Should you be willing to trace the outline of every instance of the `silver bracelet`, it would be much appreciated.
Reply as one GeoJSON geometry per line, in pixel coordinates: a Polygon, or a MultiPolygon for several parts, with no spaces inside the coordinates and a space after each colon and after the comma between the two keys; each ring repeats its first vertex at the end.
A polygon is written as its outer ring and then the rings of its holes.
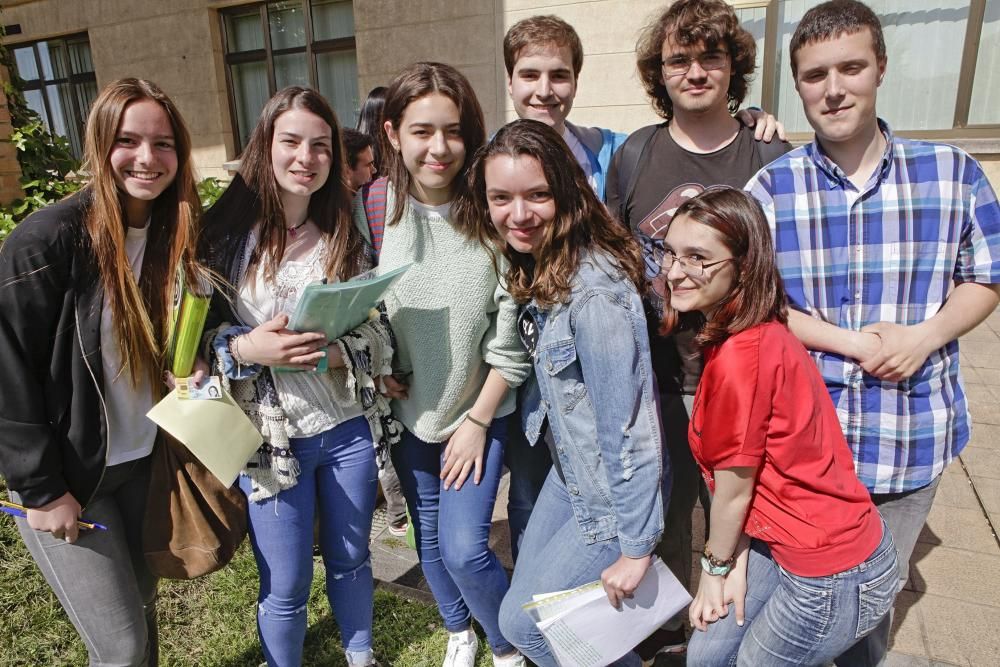
{"type": "Polygon", "coordinates": [[[240,354],[238,348],[238,340],[242,337],[242,333],[234,336],[230,337],[228,345],[228,350],[231,356],[238,367],[248,365],[245,360],[240,354]]]}

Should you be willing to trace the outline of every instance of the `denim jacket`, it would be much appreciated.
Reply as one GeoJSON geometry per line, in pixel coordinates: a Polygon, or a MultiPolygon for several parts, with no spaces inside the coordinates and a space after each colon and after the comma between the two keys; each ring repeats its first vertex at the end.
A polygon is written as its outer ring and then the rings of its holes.
{"type": "Polygon", "coordinates": [[[583,538],[588,544],[617,537],[622,554],[635,558],[652,553],[663,531],[664,505],[670,486],[669,460],[663,460],[661,430],[644,312],[640,296],[631,282],[603,255],[584,255],[573,283],[569,301],[541,311],[533,301],[526,306],[539,328],[533,359],[535,373],[526,390],[522,408],[522,424],[529,443],[536,446],[544,421],[548,418],[573,511],[583,538]]]}

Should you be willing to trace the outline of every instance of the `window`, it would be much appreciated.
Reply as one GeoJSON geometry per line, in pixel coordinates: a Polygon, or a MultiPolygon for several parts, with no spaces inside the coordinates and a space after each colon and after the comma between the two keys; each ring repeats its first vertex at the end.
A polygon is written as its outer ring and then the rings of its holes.
{"type": "Polygon", "coordinates": [[[24,82],[24,94],[28,107],[37,112],[49,130],[68,139],[73,153],[78,158],[82,157],[83,147],[83,132],[90,105],[97,95],[97,86],[88,39],[87,34],[11,46],[16,73],[24,82]]]}
{"type": "Polygon", "coordinates": [[[277,90],[290,85],[312,86],[326,97],[344,126],[354,127],[359,105],[353,11],[351,0],[283,0],[242,6],[222,12],[230,103],[239,151],[245,145],[264,104],[277,90]]]}
{"type": "MultiPolygon", "coordinates": [[[[879,113],[889,121],[893,129],[927,135],[968,136],[991,136],[1000,125],[1000,0],[866,0],[881,20],[887,49],[888,67],[885,79],[879,91],[879,113]]],[[[811,133],[794,86],[789,61],[790,39],[804,13],[822,0],[731,0],[741,21],[758,41],[758,69],[747,101],[771,109],[791,133],[811,133]]]]}

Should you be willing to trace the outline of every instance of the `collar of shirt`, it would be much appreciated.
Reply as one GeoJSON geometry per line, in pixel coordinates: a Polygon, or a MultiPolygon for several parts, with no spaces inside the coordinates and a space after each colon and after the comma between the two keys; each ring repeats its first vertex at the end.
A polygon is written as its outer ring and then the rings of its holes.
{"type": "MultiPolygon", "coordinates": [[[[830,185],[835,185],[847,189],[856,189],[845,173],[827,154],[820,143],[817,136],[806,148],[808,155],[815,165],[827,178],[830,185]]],[[[894,136],[887,122],[880,118],[876,120],[886,141],[886,145],[878,168],[867,181],[862,193],[867,192],[887,178],[895,155],[894,136]]]]}

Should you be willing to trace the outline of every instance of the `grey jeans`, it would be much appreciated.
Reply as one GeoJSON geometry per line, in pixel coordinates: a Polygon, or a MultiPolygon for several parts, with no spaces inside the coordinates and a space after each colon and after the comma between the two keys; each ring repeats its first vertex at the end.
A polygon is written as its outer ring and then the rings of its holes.
{"type": "MultiPolygon", "coordinates": [[[[150,457],[109,467],[94,498],[84,510],[84,519],[106,525],[109,531],[81,530],[77,543],[69,544],[45,532],[31,530],[24,519],[17,519],[18,529],[30,553],[87,647],[90,667],[116,667],[155,666],[157,662],[157,635],[155,615],[156,579],[148,570],[142,550],[142,528],[149,482],[150,457]]],[[[21,500],[12,492],[15,503],[21,500]]]]}
{"type": "Polygon", "coordinates": [[[385,461],[385,467],[379,479],[386,502],[387,518],[390,525],[398,525],[406,521],[406,503],[397,474],[390,458],[385,461]]]}
{"type": "MultiPolygon", "coordinates": [[[[872,494],[871,498],[892,533],[897,551],[899,578],[897,592],[902,591],[909,577],[909,565],[913,550],[932,506],[941,478],[939,474],[931,483],[918,489],[902,493],[872,494]]],[[[893,613],[889,612],[874,631],[835,661],[838,666],[849,667],[867,667],[885,664],[893,613]]]]}

